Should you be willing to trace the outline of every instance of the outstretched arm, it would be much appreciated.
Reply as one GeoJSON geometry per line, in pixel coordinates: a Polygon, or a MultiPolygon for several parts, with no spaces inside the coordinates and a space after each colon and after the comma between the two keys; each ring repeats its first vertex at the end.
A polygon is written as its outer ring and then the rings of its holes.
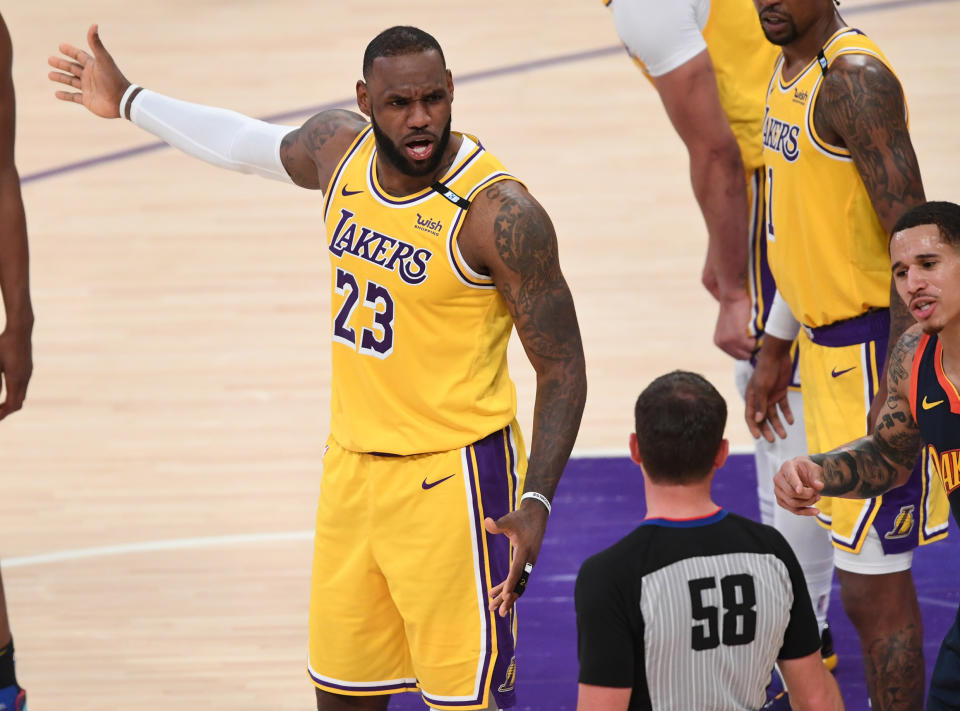
{"type": "Polygon", "coordinates": [[[312,117],[300,129],[263,122],[232,111],[180,101],[133,85],[124,76],[100,39],[97,26],[91,25],[87,38],[92,54],[65,43],[59,46],[64,57],[50,57],[49,64],[57,70],[48,74],[51,80],[79,91],[56,91],[58,99],[82,104],[96,115],[107,118],[124,117],[185,153],[220,167],[288,182],[312,189],[324,188],[338,159],[367,122],[361,116],[345,111],[328,111],[312,117]]]}
{"type": "MultiPolygon", "coordinates": [[[[474,202],[458,242],[464,258],[477,271],[491,275],[512,316],[523,347],[538,376],[530,459],[525,481],[525,492],[537,492],[550,500],[553,496],[577,435],[586,396],[586,377],[582,344],[573,300],[559,265],[556,235],[547,213],[521,184],[504,180],[483,191],[474,202]]],[[[526,563],[535,563],[547,524],[548,509],[537,500],[526,499],[516,511],[486,525],[488,532],[508,534],[514,547],[513,562],[507,579],[491,591],[491,606],[505,615],[518,596],[514,590],[526,563]]]]}
{"type": "Polygon", "coordinates": [[[32,371],[32,357],[31,338],[34,319],[29,288],[27,232],[19,178],[14,159],[15,121],[15,98],[11,72],[12,58],[12,44],[6,26],[0,16],[0,288],[5,308],[5,321],[3,330],[0,334],[0,371],[2,375],[3,399],[0,403],[0,419],[21,408],[32,371]]]}
{"type": "Polygon", "coordinates": [[[778,502],[782,507],[799,514],[815,515],[816,511],[809,508],[816,502],[820,494],[848,498],[872,498],[907,482],[924,444],[909,404],[910,375],[913,356],[920,338],[919,325],[906,331],[897,343],[888,365],[887,376],[889,394],[885,401],[873,433],[828,453],[798,458],[785,463],[775,477],[774,487],[778,502]]]}
{"type": "Polygon", "coordinates": [[[708,52],[704,50],[677,68],[653,80],[672,124],[688,150],[692,186],[708,230],[709,241],[703,281],[721,306],[714,336],[715,344],[734,358],[748,359],[756,343],[747,331],[751,304],[747,288],[748,208],[744,168],[739,147],[720,103],[716,75],[708,52]]]}
{"type": "MultiPolygon", "coordinates": [[[[905,101],[899,81],[878,59],[865,55],[848,55],[839,58],[831,65],[818,98],[814,118],[817,131],[826,139],[847,147],[868,192],[875,211],[888,236],[897,221],[906,211],[924,202],[925,195],[918,163],[907,126],[905,101]]],[[[891,320],[887,356],[888,362],[899,338],[914,322],[891,282],[890,307],[891,320]]],[[[885,381],[881,381],[881,387],[871,409],[871,420],[875,418],[885,399],[885,381]]]]}

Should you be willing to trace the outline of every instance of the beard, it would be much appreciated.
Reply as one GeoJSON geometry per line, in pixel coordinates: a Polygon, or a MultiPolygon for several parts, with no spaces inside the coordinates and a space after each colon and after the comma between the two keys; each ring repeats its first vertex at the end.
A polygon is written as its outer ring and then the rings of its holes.
{"type": "Polygon", "coordinates": [[[389,163],[403,174],[414,177],[419,177],[431,174],[436,171],[442,160],[449,142],[451,129],[451,116],[448,120],[430,158],[423,164],[414,164],[398,146],[382,131],[371,112],[371,122],[378,151],[386,158],[389,163]]]}
{"type": "Polygon", "coordinates": [[[785,46],[795,41],[800,36],[794,21],[790,18],[784,18],[788,28],[778,35],[772,35],[768,33],[766,27],[761,24],[765,36],[768,41],[777,46],[785,46]]]}

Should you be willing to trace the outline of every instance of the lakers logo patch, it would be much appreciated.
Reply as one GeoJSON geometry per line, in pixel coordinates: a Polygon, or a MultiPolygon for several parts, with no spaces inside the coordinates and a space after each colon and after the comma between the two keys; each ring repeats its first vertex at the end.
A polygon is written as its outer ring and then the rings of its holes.
{"type": "Polygon", "coordinates": [[[901,539],[909,536],[913,529],[915,522],[915,514],[914,516],[915,505],[911,505],[902,506],[894,522],[893,528],[884,535],[887,540],[901,539]]]}
{"type": "Polygon", "coordinates": [[[513,691],[516,679],[516,661],[515,657],[512,657],[506,672],[504,682],[498,687],[498,691],[505,693],[513,691]]]}

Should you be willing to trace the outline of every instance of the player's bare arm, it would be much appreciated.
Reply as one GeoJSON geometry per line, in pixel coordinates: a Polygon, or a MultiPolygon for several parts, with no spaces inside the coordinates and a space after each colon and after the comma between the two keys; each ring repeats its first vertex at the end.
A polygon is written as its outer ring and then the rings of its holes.
{"type": "Polygon", "coordinates": [[[914,326],[904,333],[896,345],[887,371],[888,393],[873,433],[831,452],[798,458],[784,464],[775,479],[775,491],[779,505],[793,512],[810,515],[816,512],[810,509],[820,494],[848,498],[872,498],[903,484],[909,479],[914,464],[922,449],[923,441],[909,405],[909,389],[911,365],[921,334],[919,326],[914,326]]]}
{"type": "MultiPolygon", "coordinates": [[[[512,316],[523,347],[538,376],[530,457],[524,491],[536,491],[551,500],[576,439],[586,396],[586,377],[582,344],[573,300],[559,265],[556,234],[547,213],[522,185],[513,181],[501,181],[482,192],[472,206],[458,243],[465,260],[478,272],[491,275],[512,316]]],[[[536,500],[526,499],[515,512],[487,524],[487,531],[507,533],[514,547],[514,559],[507,579],[491,591],[491,605],[505,614],[518,596],[514,590],[526,563],[535,563],[546,527],[548,511],[536,500]]]]}
{"type": "MultiPolygon", "coordinates": [[[[845,146],[850,152],[880,221],[888,235],[901,215],[909,209],[924,202],[925,198],[919,166],[907,127],[904,97],[898,80],[879,60],[865,55],[849,55],[838,58],[827,72],[814,112],[814,124],[820,136],[834,145],[845,146]]],[[[890,313],[891,323],[887,358],[892,355],[893,348],[904,331],[915,323],[891,283],[890,313]]],[[[878,397],[876,401],[881,404],[884,397],[878,397]]],[[[871,410],[876,415],[878,405],[871,410]]]]}
{"type": "Polygon", "coordinates": [[[14,160],[15,114],[15,97],[11,72],[12,58],[12,43],[5,24],[0,17],[0,288],[5,308],[4,328],[0,335],[0,374],[2,378],[2,390],[0,404],[0,419],[21,408],[32,371],[32,354],[31,339],[34,320],[29,287],[29,268],[27,233],[18,172],[14,160]]]}
{"type": "MultiPolygon", "coordinates": [[[[140,125],[185,152],[219,166],[279,179],[289,179],[299,186],[311,189],[322,189],[326,186],[339,159],[367,122],[360,114],[341,110],[323,112],[310,118],[299,128],[272,125],[231,112],[155,96],[153,111],[161,114],[158,120],[144,121],[140,125]],[[278,157],[274,148],[279,135],[283,135],[278,157]]],[[[75,90],[58,90],[55,94],[58,99],[81,104],[96,115],[105,118],[132,117],[132,107],[139,93],[121,71],[101,40],[97,25],[91,25],[87,35],[90,53],[65,42],[58,47],[62,56],[52,56],[47,61],[55,70],[48,75],[51,80],[75,90]]]]}
{"type": "Polygon", "coordinates": [[[686,63],[663,75],[655,78],[654,82],[672,124],[688,149],[692,185],[708,230],[709,240],[703,283],[721,304],[714,337],[715,344],[734,358],[745,359],[749,357],[756,343],[747,330],[751,305],[747,285],[747,258],[748,208],[743,164],[739,147],[720,103],[716,77],[708,51],[704,50],[686,63]]]}

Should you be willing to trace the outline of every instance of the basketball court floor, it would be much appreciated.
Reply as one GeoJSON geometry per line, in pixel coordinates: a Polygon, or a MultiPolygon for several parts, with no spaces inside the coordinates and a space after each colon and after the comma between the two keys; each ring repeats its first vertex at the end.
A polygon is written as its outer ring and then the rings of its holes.
{"type": "MultiPolygon", "coordinates": [[[[611,20],[600,2],[434,3],[172,0],[14,1],[2,8],[14,42],[18,121],[17,155],[30,229],[35,310],[35,372],[25,409],[0,424],[0,554],[18,654],[18,672],[35,709],[311,709],[312,693],[304,670],[312,521],[329,409],[329,307],[319,194],[211,168],[176,154],[126,122],[101,120],[53,98],[45,60],[63,40],[79,45],[93,21],[129,79],[159,91],[295,126],[322,107],[350,107],[364,45],[391,24],[416,24],[439,38],[455,79],[454,128],[475,133],[542,201],[557,227],[563,266],[576,301],[586,348],[590,393],[574,460],[561,485],[544,550],[520,612],[519,709],[573,709],[576,668],[571,593],[578,562],[629,530],[642,517],[637,474],[625,459],[634,398],[649,380],[674,367],[699,371],[715,383],[731,405],[729,436],[741,453],[750,446],[729,361],[710,344],[715,307],[698,283],[706,237],[689,185],[685,152],[666,120],[656,95],[619,48],[611,20]]],[[[911,110],[911,128],[929,198],[956,200],[960,58],[954,50],[960,4],[954,0],[843,0],[844,16],[879,42],[902,78],[911,110]]],[[[949,541],[916,554],[929,666],[960,596],[956,530],[949,541]]],[[[836,600],[831,615],[842,660],[837,676],[852,709],[866,706],[856,644],[836,600]]],[[[753,472],[744,454],[720,476],[721,500],[734,511],[755,512],[753,472]]],[[[534,389],[533,373],[514,343],[510,362],[521,400],[520,421],[529,436],[534,389]]],[[[409,694],[395,708],[420,708],[409,694]]]]}

